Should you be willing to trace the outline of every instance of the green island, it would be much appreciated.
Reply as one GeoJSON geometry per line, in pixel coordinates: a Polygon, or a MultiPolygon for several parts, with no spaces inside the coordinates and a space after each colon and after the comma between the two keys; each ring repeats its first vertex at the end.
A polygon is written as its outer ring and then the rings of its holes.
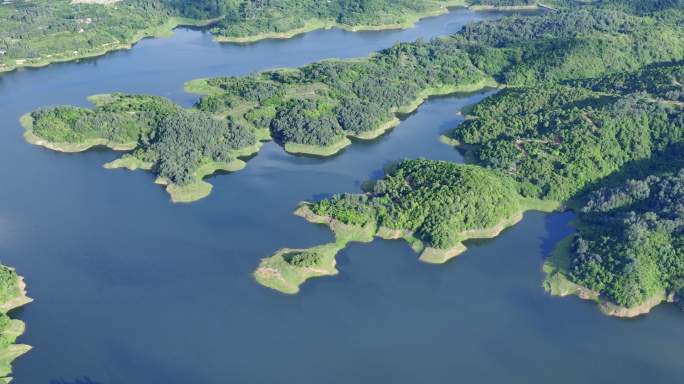
{"type": "Polygon", "coordinates": [[[26,286],[22,278],[16,274],[15,270],[0,264],[0,382],[5,383],[9,383],[12,379],[10,376],[12,372],[11,364],[15,359],[29,351],[32,347],[22,344],[15,344],[17,337],[24,333],[25,327],[24,323],[20,320],[12,319],[8,316],[8,312],[29,303],[33,300],[26,296],[26,286]]]}
{"type": "Polygon", "coordinates": [[[234,42],[249,42],[269,38],[285,38],[316,29],[336,27],[354,31],[406,28],[411,27],[419,19],[448,12],[448,7],[467,5],[463,0],[368,0],[346,1],[286,0],[276,1],[230,0],[10,0],[0,3],[0,72],[26,67],[39,67],[53,63],[103,55],[111,51],[130,48],[144,37],[168,37],[177,26],[208,26],[217,41],[234,42]]]}
{"type": "Polygon", "coordinates": [[[40,110],[23,116],[21,120],[27,141],[58,151],[69,152],[79,152],[95,146],[106,146],[114,150],[131,151],[104,166],[109,169],[124,168],[131,170],[139,169],[153,171],[158,176],[155,182],[165,186],[173,202],[190,202],[207,196],[213,187],[202,178],[219,171],[238,171],[246,165],[240,158],[249,156],[258,151],[260,144],[256,132],[230,119],[220,119],[209,113],[184,109],[164,98],[152,96],[111,94],[93,96],[89,99],[95,105],[95,109],[68,107],[56,107],[40,110]]]}
{"type": "Polygon", "coordinates": [[[303,250],[281,250],[263,261],[255,273],[257,281],[266,286],[288,293],[296,293],[299,287],[307,278],[336,274],[334,256],[350,242],[371,242],[375,236],[386,239],[404,239],[419,254],[422,261],[439,264],[444,263],[466,250],[463,242],[470,239],[492,238],[519,221],[526,210],[552,211],[560,207],[557,202],[524,198],[518,193],[515,181],[506,175],[477,166],[419,159],[403,161],[387,169],[385,177],[372,183],[365,194],[345,194],[312,203],[302,203],[295,213],[313,223],[326,224],[335,234],[335,242],[303,250]]]}

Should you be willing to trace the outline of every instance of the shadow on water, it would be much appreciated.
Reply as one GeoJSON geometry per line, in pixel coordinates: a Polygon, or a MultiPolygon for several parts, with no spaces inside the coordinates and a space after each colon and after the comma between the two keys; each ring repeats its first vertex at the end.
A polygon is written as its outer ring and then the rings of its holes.
{"type": "Polygon", "coordinates": [[[576,218],[576,214],[570,211],[559,213],[546,214],[544,220],[545,228],[545,236],[542,237],[541,249],[543,258],[547,258],[553,251],[558,242],[577,231],[569,224],[576,218]]]}
{"type": "Polygon", "coordinates": [[[61,378],[57,379],[50,380],[49,384],[102,384],[102,383],[94,380],[87,376],[82,377],[84,378],[79,378],[72,380],[66,380],[61,378]]]}

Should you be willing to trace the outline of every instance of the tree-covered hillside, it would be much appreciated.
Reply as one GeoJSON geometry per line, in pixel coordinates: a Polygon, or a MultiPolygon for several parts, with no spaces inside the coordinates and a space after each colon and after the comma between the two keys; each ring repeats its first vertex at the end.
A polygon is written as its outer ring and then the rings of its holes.
{"type": "Polygon", "coordinates": [[[326,147],[340,142],[346,135],[362,137],[371,134],[393,118],[395,112],[411,106],[429,93],[453,91],[470,86],[481,87],[489,78],[473,66],[467,54],[444,40],[436,40],[428,43],[422,41],[400,44],[363,60],[341,61],[324,61],[293,70],[269,71],[245,77],[215,78],[190,84],[190,89],[208,93],[198,104],[199,109],[215,113],[225,113],[245,121],[256,128],[271,130],[273,138],[282,144],[292,143],[326,147]]]}
{"type": "Polygon", "coordinates": [[[521,194],[530,197],[566,200],[598,180],[618,170],[628,162],[647,158],[664,150],[668,145],[681,141],[684,136],[684,114],[679,99],[682,87],[678,80],[682,70],[682,64],[670,64],[663,66],[654,66],[637,72],[612,75],[596,79],[571,81],[564,84],[546,83],[530,87],[508,89],[478,104],[472,111],[473,117],[452,131],[451,137],[463,145],[467,145],[479,163],[487,167],[505,172],[520,182],[521,194]]]}
{"type": "Polygon", "coordinates": [[[625,181],[622,185],[600,189],[591,193],[581,211],[579,232],[572,244],[569,272],[571,280],[603,295],[616,304],[627,307],[637,306],[656,296],[665,297],[664,292],[682,297],[684,293],[684,168],[672,172],[652,175],[642,179],[625,181]]]}
{"type": "Polygon", "coordinates": [[[464,239],[467,231],[492,228],[509,219],[523,209],[520,196],[514,181],[505,175],[476,166],[429,160],[407,160],[399,163],[383,178],[375,182],[369,193],[359,195],[347,194],[315,202],[310,209],[317,215],[329,217],[347,224],[362,226],[372,224],[375,228],[384,227],[391,230],[408,231],[428,246],[443,249],[452,247],[464,239]]]}
{"type": "Polygon", "coordinates": [[[461,3],[453,0],[338,0],[332,1],[298,0],[122,0],[99,4],[78,3],[71,0],[13,0],[0,3],[0,72],[23,66],[34,66],[98,55],[112,50],[126,48],[146,36],[157,36],[167,34],[177,25],[204,25],[210,22],[215,22],[211,30],[217,37],[231,39],[268,37],[271,33],[283,33],[303,28],[314,29],[337,24],[352,27],[394,25],[407,25],[421,17],[443,11],[445,6],[461,3]]]}

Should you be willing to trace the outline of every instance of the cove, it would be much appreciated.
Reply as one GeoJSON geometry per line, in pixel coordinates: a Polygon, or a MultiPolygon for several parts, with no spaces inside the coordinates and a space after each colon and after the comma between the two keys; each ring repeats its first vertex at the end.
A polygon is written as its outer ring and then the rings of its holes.
{"type": "Polygon", "coordinates": [[[421,157],[462,162],[460,154],[437,139],[462,120],[457,111],[488,96],[489,91],[431,99],[379,140],[360,143],[329,159],[291,156],[271,142],[241,172],[213,177],[214,194],[188,206],[172,205],[147,173],[102,170],[100,166],[118,155],[96,150],[76,155],[56,153],[24,143],[17,117],[37,107],[53,104],[83,104],[89,94],[117,91],[158,94],[190,106],[196,97],[182,92],[183,82],[197,77],[246,73],[265,68],[299,65],[322,58],[362,56],[398,41],[455,32],[466,21],[500,15],[461,11],[422,21],[414,30],[365,33],[318,31],[285,41],[266,41],[251,45],[217,45],[204,33],[181,28],[171,39],[145,40],[130,51],[116,52],[98,59],[16,72],[0,77],[0,155],[3,161],[0,215],[2,260],[25,276],[34,302],[13,314],[27,323],[27,333],[19,340],[35,348],[14,363],[15,383],[91,382],[102,383],[212,383],[486,382],[511,381],[532,383],[623,382],[673,382],[684,371],[681,314],[672,306],[657,307],[648,317],[627,321],[604,317],[591,303],[550,297],[541,289],[543,259],[557,241],[570,233],[571,214],[530,214],[495,240],[468,242],[469,250],[451,263],[437,267],[419,263],[406,243],[377,240],[371,244],[353,244],[338,256],[340,276],[311,281],[293,298],[258,286],[250,276],[259,259],[282,247],[307,247],[332,240],[330,232],[291,214],[299,201],[339,192],[357,192],[362,181],[380,176],[383,165],[396,159],[421,157]]]}

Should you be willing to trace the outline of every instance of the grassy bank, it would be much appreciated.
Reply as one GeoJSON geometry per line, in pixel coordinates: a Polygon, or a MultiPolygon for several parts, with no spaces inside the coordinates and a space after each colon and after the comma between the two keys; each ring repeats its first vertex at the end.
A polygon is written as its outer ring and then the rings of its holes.
{"type": "Polygon", "coordinates": [[[332,218],[315,214],[308,203],[302,203],[294,213],[312,223],[326,225],[335,235],[335,242],[306,249],[292,249],[286,248],[279,250],[271,256],[262,260],[254,275],[257,282],[270,288],[289,294],[299,293],[299,287],[308,279],[318,277],[335,275],[339,272],[335,268],[335,256],[351,242],[372,242],[375,237],[390,240],[401,239],[407,242],[413,250],[420,254],[419,260],[427,263],[442,264],[464,252],[468,248],[462,243],[468,240],[493,238],[497,236],[504,230],[518,223],[522,218],[524,212],[529,210],[554,211],[560,207],[560,203],[549,201],[539,201],[531,199],[524,199],[521,210],[493,227],[474,230],[463,231],[456,236],[460,240],[447,250],[427,246],[410,231],[378,227],[371,224],[363,226],[346,224],[332,218]],[[294,263],[290,261],[293,256],[304,254],[310,261],[306,263],[294,263]]]}
{"type": "Polygon", "coordinates": [[[279,250],[270,257],[263,259],[254,273],[255,280],[260,284],[283,293],[290,294],[298,293],[302,284],[313,277],[332,276],[338,274],[335,257],[339,251],[343,249],[351,242],[371,242],[376,229],[372,226],[362,227],[348,225],[326,217],[314,214],[305,202],[296,209],[295,214],[302,217],[311,222],[328,226],[335,235],[335,242],[306,249],[296,249],[284,248],[279,250]]]}
{"type": "Polygon", "coordinates": [[[15,359],[29,351],[31,347],[24,344],[15,344],[16,339],[25,332],[25,325],[22,321],[15,319],[9,319],[5,316],[12,310],[30,303],[33,300],[26,295],[26,285],[21,277],[16,275],[13,270],[3,266],[13,276],[16,286],[13,290],[12,297],[0,304],[0,311],[3,317],[7,321],[0,333],[3,343],[0,349],[0,382],[5,383],[9,383],[12,379],[10,376],[12,372],[11,364],[15,359]]]}
{"type": "Polygon", "coordinates": [[[349,139],[345,137],[337,143],[329,146],[324,147],[315,145],[310,145],[287,142],[284,146],[285,151],[291,154],[299,154],[319,156],[331,156],[338,153],[343,149],[352,144],[352,143],[349,139]]]}
{"type": "Polygon", "coordinates": [[[83,142],[75,143],[69,143],[65,142],[59,143],[49,141],[38,136],[33,131],[33,119],[30,114],[25,114],[20,119],[20,123],[25,130],[24,137],[28,143],[46,148],[54,151],[66,153],[76,153],[85,151],[94,147],[101,146],[107,147],[115,151],[128,151],[134,149],[138,143],[119,143],[100,138],[84,140],[83,142]]]}

